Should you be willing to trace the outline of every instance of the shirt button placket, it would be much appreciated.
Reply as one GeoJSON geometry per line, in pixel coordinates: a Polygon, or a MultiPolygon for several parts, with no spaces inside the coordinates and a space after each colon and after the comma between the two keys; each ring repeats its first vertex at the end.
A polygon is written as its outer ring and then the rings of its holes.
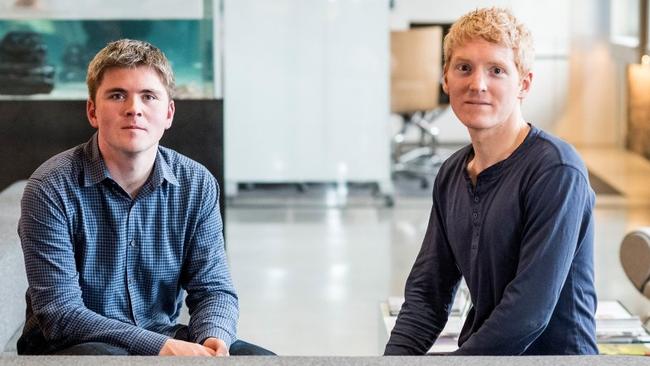
{"type": "Polygon", "coordinates": [[[473,197],[474,206],[472,216],[472,230],[473,234],[472,235],[471,243],[472,256],[475,256],[477,252],[479,240],[480,223],[479,204],[480,200],[478,195],[476,193],[473,197]]]}
{"type": "Polygon", "coordinates": [[[134,237],[136,222],[136,212],[135,203],[132,203],[129,208],[128,219],[128,225],[127,230],[129,239],[126,250],[127,260],[126,272],[127,284],[127,289],[129,296],[132,319],[137,326],[138,322],[137,311],[136,307],[137,299],[133,296],[137,296],[136,284],[134,278],[135,272],[136,252],[135,254],[136,246],[136,241],[134,237]]]}

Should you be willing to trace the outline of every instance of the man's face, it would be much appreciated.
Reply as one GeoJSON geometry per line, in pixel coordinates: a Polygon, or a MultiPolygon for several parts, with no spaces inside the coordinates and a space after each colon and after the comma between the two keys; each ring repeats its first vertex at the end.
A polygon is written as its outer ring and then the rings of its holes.
{"type": "Polygon", "coordinates": [[[158,74],[150,67],[143,66],[135,68],[111,68],[105,71],[101,83],[96,91],[95,101],[87,100],[87,115],[91,125],[99,130],[98,139],[100,150],[105,158],[121,156],[135,157],[141,154],[153,153],[165,130],[171,126],[175,109],[174,102],[170,100],[158,74]]]}
{"type": "Polygon", "coordinates": [[[521,78],[514,62],[514,54],[512,49],[480,39],[474,39],[453,50],[448,70],[445,72],[443,88],[449,94],[451,107],[461,122],[470,130],[483,130],[500,126],[508,121],[513,122],[513,119],[520,118],[520,103],[529,90],[532,78],[531,72],[521,78]]]}

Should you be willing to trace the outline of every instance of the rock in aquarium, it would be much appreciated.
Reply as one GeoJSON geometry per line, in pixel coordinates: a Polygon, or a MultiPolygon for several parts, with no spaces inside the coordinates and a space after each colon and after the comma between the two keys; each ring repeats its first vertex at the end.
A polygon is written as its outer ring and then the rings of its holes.
{"type": "Polygon", "coordinates": [[[0,42],[0,94],[17,95],[46,94],[51,92],[54,86],[55,68],[51,65],[46,64],[47,47],[38,33],[26,31],[14,31],[6,34],[0,42]]]}

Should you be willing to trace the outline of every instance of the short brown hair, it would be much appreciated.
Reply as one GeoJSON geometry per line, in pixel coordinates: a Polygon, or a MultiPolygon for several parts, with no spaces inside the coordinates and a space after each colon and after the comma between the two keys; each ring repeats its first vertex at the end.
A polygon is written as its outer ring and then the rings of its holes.
{"type": "Polygon", "coordinates": [[[165,88],[170,99],[173,98],[175,84],[173,71],[168,60],[162,51],[148,42],[128,39],[123,39],[111,42],[98,52],[90,63],[88,69],[86,81],[90,98],[95,101],[96,93],[106,70],[113,67],[128,68],[134,68],[140,66],[148,66],[155,70],[158,74],[165,88]]]}
{"type": "Polygon", "coordinates": [[[466,14],[453,24],[443,42],[444,62],[444,72],[447,72],[452,55],[454,49],[473,39],[479,38],[512,49],[514,53],[514,61],[520,76],[531,71],[534,58],[534,51],[532,34],[524,24],[518,21],[510,11],[503,8],[493,7],[489,8],[477,9],[466,14]]]}

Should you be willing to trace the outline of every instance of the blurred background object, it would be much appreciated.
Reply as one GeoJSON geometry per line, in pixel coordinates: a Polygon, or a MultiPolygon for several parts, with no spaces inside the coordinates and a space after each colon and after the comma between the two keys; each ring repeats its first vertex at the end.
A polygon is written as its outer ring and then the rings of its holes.
{"type": "Polygon", "coordinates": [[[441,56],[442,52],[442,27],[432,26],[391,32],[391,112],[400,116],[402,120],[402,126],[393,137],[392,151],[393,161],[393,179],[398,175],[419,179],[421,188],[428,188],[444,159],[437,154],[439,129],[434,123],[448,105],[440,103],[440,83],[442,72],[441,56]],[[415,130],[417,141],[408,141],[409,131],[415,130]]]}
{"type": "Polygon", "coordinates": [[[634,285],[634,287],[642,293],[646,297],[650,300],[650,227],[645,227],[631,232],[625,236],[621,244],[620,251],[620,258],[622,266],[627,276],[634,285]]]}
{"type": "Polygon", "coordinates": [[[41,94],[50,93],[54,87],[54,75],[55,71],[53,66],[46,64],[47,47],[43,41],[41,35],[35,32],[25,31],[14,31],[6,34],[0,42],[0,94],[18,95],[41,94]]]}

